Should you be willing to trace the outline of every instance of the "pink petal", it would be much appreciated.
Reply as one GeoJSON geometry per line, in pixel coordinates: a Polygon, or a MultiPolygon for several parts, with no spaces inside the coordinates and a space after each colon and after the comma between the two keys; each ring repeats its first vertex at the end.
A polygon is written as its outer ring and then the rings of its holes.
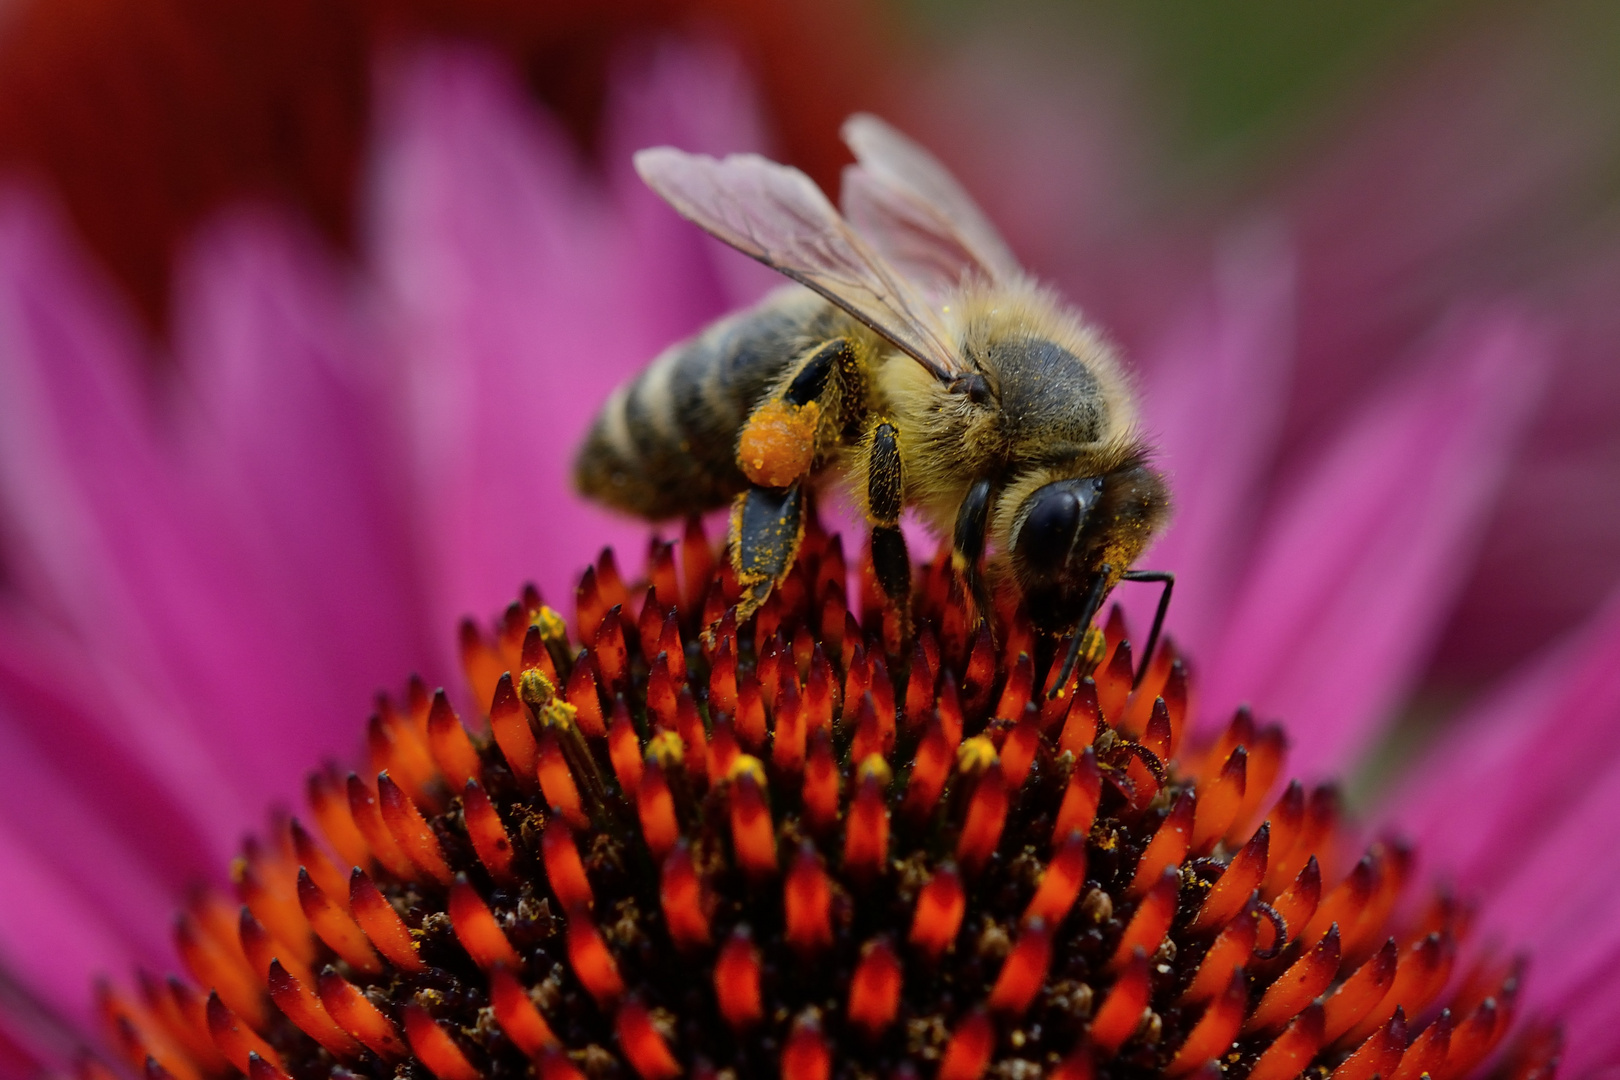
{"type": "MultiPolygon", "coordinates": [[[[1211,656],[1257,523],[1257,506],[1286,400],[1292,302],[1290,261],[1282,238],[1270,224],[1260,224],[1229,238],[1219,251],[1209,295],[1197,297],[1142,359],[1149,374],[1141,393],[1144,432],[1156,448],[1155,461],[1168,477],[1173,499],[1171,524],[1138,564],[1172,571],[1178,576],[1167,630],[1191,657],[1211,656]]],[[[1128,585],[1114,594],[1126,607],[1134,631],[1145,634],[1157,599],[1154,591],[1128,585]]]]}
{"type": "Polygon", "coordinates": [[[115,926],[104,917],[107,895],[81,892],[64,878],[40,855],[28,831],[9,819],[0,821],[0,879],[7,888],[6,929],[0,937],[0,965],[45,1008],[84,1031],[93,1031],[90,978],[128,971],[136,958],[115,926]]]}
{"type": "MultiPolygon", "coordinates": [[[[52,216],[33,201],[13,193],[0,204],[0,506],[8,523],[10,558],[22,596],[76,644],[79,679],[94,689],[100,707],[89,711],[79,737],[91,741],[91,751],[119,754],[136,790],[143,784],[167,794],[194,829],[222,856],[248,815],[219,758],[209,752],[208,728],[203,719],[178,706],[183,680],[167,650],[173,630],[186,624],[191,606],[209,602],[191,589],[190,566],[206,561],[192,546],[182,494],[173,485],[164,448],[152,430],[152,411],[133,379],[146,363],[123,315],[113,307],[65,244],[52,216]]],[[[115,784],[104,797],[117,800],[127,792],[115,784]]],[[[27,722],[49,723],[44,715],[27,722]]]]}
{"type": "MultiPolygon", "coordinates": [[[[1449,733],[1413,767],[1388,804],[1388,821],[1412,834],[1435,872],[1453,879],[1467,891],[1499,896],[1508,881],[1525,881],[1523,865],[1538,852],[1579,853],[1584,845],[1596,844],[1595,857],[1607,858],[1617,805],[1588,806],[1587,799],[1620,799],[1619,785],[1620,749],[1614,736],[1620,712],[1620,594],[1616,594],[1598,617],[1482,703],[1457,720],[1449,733]],[[1478,792],[1494,793],[1490,800],[1478,799],[1478,792]]],[[[1564,859],[1565,874],[1586,874],[1589,857],[1564,859]]],[[[1525,927],[1539,919],[1532,896],[1525,896],[1522,912],[1525,927]]],[[[1554,891],[1569,884],[1561,878],[1545,883],[1554,891]]]]}
{"type": "Polygon", "coordinates": [[[601,162],[613,195],[644,258],[631,264],[631,272],[640,274],[645,316],[673,339],[694,332],[716,315],[751,302],[784,282],[779,274],[711,238],[673,212],[635,173],[630,160],[637,150],[663,144],[713,156],[752,151],[769,155],[768,137],[751,81],[736,54],[717,43],[664,39],[642,53],[624,59],[612,84],[601,162]],[[688,273],[670,276],[670,266],[692,266],[688,273]]]}
{"type": "Polygon", "coordinates": [[[324,756],[349,757],[360,742],[360,722],[378,688],[396,686],[413,670],[440,684],[458,670],[452,658],[453,626],[430,623],[415,543],[398,398],[381,344],[356,315],[355,288],[308,235],[288,222],[263,212],[239,212],[204,231],[194,243],[180,278],[176,333],[182,368],[191,375],[181,436],[188,457],[184,481],[207,511],[208,538],[231,578],[212,581],[238,622],[231,643],[207,643],[206,666],[225,692],[201,703],[222,725],[244,779],[262,799],[290,799],[310,766],[324,756]]]}
{"type": "Polygon", "coordinates": [[[432,607],[442,625],[465,612],[490,612],[506,604],[524,578],[537,578],[550,602],[567,610],[574,576],[603,542],[615,543],[633,568],[646,544],[646,531],[583,504],[570,492],[570,460],[583,428],[614,386],[668,344],[672,321],[693,327],[714,311],[678,321],[647,296],[693,275],[713,273],[707,261],[655,249],[644,253],[600,190],[592,188],[560,133],[528,106],[509,72],[477,54],[445,52],[423,55],[399,71],[387,99],[381,135],[377,263],[387,284],[411,403],[409,415],[422,487],[417,495],[428,527],[430,579],[440,584],[432,607]]]}
{"type": "Polygon", "coordinates": [[[1363,749],[1422,666],[1454,596],[1517,435],[1536,398],[1544,347],[1538,334],[1513,314],[1498,312],[1459,318],[1434,347],[1419,372],[1371,402],[1325,458],[1299,480],[1292,496],[1272,516],[1225,631],[1221,651],[1206,668],[1204,721],[1219,722],[1241,701],[1250,701],[1263,715],[1283,717],[1296,733],[1293,770],[1309,778],[1336,774],[1363,749]]]}

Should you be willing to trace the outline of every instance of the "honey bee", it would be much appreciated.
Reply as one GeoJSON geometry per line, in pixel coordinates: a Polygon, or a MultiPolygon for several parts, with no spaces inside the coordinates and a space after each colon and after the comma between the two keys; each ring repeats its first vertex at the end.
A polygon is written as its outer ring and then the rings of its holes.
{"type": "Polygon", "coordinates": [[[1052,634],[1088,626],[1108,593],[1121,578],[1165,581],[1169,575],[1132,574],[1129,570],[1169,513],[1167,488],[1138,429],[1133,398],[1114,351],[1071,308],[1024,273],[1001,237],[949,172],[927,152],[875,116],[855,115],[841,129],[857,160],[843,172],[840,213],[805,174],[752,154],[715,159],[662,146],[635,155],[639,175],[684,218],[796,282],[665,351],[606,402],[577,455],[574,476],[583,495],[635,515],[658,521],[730,504],[729,558],[744,589],[738,615],[752,614],[792,567],[803,532],[806,488],[839,478],[870,525],[873,569],[884,592],[903,609],[910,591],[910,565],[898,522],[908,506],[938,535],[951,537],[954,564],[984,612],[988,581],[1011,580],[1038,627],[1052,634]]]}

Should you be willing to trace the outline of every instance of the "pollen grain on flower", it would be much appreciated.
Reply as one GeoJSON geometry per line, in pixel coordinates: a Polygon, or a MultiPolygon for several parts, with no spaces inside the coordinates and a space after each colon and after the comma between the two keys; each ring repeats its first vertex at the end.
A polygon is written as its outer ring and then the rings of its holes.
{"type": "MultiPolygon", "coordinates": [[[[413,679],[401,699],[378,698],[363,774],[328,767],[310,776],[310,823],[284,815],[235,864],[236,897],[199,892],[175,930],[188,980],[148,975],[101,992],[110,1045],[150,1080],[202,1080],[234,1070],[257,1080],[333,1077],[784,1077],[1181,1077],[1462,1079],[1492,1060],[1499,1076],[1550,1077],[1557,1034],[1539,1027],[1512,1034],[1520,975],[1512,962],[1463,948],[1468,910],[1449,896],[1412,897],[1412,852],[1390,839],[1356,850],[1332,789],[1282,785],[1286,745],[1279,729],[1241,712],[1215,739],[1188,745],[1189,667],[1169,641],[1137,667],[1120,613],[1084,633],[1080,666],[1058,687],[1067,643],[1041,639],[1008,596],[979,621],[943,552],[920,571],[909,613],[884,602],[863,559],[852,605],[842,541],[811,520],[796,567],[753,618],[737,621],[738,582],[694,521],[679,544],[653,542],[644,583],[629,585],[610,550],[579,579],[572,628],[529,587],[491,627],[461,626],[463,670],[483,714],[462,723],[446,695],[413,679]]],[[[108,1076],[106,1065],[86,1061],[82,1080],[108,1076]]]]}

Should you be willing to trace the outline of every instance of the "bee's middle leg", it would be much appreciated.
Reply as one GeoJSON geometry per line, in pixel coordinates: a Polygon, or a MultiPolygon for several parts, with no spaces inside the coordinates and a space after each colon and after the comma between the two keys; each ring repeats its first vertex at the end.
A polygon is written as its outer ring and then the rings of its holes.
{"type": "Polygon", "coordinates": [[[887,597],[900,611],[905,612],[909,604],[911,577],[909,558],[904,539],[898,525],[901,511],[904,475],[900,444],[901,435],[896,425],[890,420],[878,420],[867,434],[867,508],[870,525],[873,567],[878,582],[887,597]]]}

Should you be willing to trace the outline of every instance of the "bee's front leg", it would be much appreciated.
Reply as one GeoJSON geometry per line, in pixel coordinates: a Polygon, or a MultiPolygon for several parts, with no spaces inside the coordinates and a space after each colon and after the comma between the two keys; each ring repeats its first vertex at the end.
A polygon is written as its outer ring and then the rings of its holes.
{"type": "Polygon", "coordinates": [[[738,437],[737,463],[752,486],[734,501],[729,531],[732,565],[744,590],[738,602],[739,620],[754,613],[793,567],[804,531],[802,483],[814,465],[826,432],[832,425],[826,422],[840,392],[840,376],[857,362],[850,341],[840,338],[825,343],[805,356],[777,391],[755,408],[738,437]]]}
{"type": "Polygon", "coordinates": [[[989,618],[989,596],[981,566],[987,539],[994,492],[990,479],[980,479],[971,486],[958,511],[954,528],[952,559],[953,567],[963,579],[981,618],[989,618]]]}

